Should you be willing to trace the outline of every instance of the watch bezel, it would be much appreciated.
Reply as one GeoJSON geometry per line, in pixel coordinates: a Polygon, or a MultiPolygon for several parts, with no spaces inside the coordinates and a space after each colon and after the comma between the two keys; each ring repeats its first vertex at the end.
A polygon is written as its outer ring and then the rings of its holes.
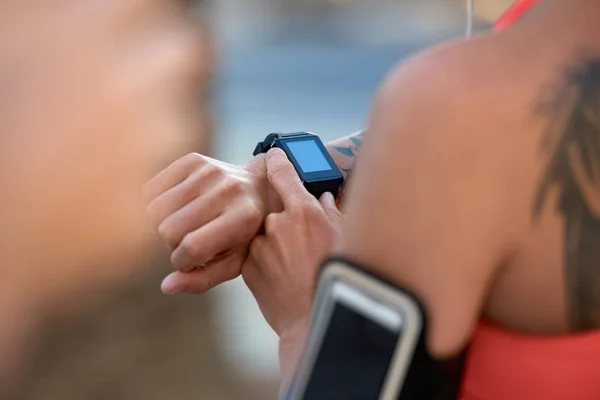
{"type": "Polygon", "coordinates": [[[279,137],[274,140],[274,146],[282,149],[286,154],[296,170],[302,181],[310,183],[317,182],[337,180],[343,178],[343,176],[321,140],[317,135],[307,133],[288,136],[279,137]],[[322,153],[330,167],[330,170],[324,171],[308,172],[304,172],[292,152],[287,143],[299,141],[305,141],[308,139],[313,140],[317,145],[319,149],[322,153]]]}

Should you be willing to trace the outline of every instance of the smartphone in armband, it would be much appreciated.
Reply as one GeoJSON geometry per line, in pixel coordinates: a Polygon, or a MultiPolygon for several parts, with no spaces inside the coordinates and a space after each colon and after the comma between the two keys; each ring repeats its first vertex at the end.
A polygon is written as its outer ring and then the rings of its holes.
{"type": "Polygon", "coordinates": [[[317,287],[312,315],[311,328],[297,372],[285,400],[404,400],[453,399],[457,398],[463,363],[452,360],[435,360],[427,354],[425,343],[427,324],[426,314],[418,299],[407,291],[369,273],[364,269],[346,260],[332,259],[326,263],[322,270],[317,287]]]}

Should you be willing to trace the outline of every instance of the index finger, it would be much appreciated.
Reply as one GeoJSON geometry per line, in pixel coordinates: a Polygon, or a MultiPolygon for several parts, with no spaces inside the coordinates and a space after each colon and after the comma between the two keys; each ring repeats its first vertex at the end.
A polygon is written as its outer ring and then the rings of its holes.
{"type": "Polygon", "coordinates": [[[159,173],[146,184],[143,189],[143,194],[144,200],[148,203],[168,190],[176,186],[182,182],[204,161],[201,155],[195,153],[191,153],[179,159],[159,173]]]}
{"type": "Polygon", "coordinates": [[[285,153],[280,148],[274,148],[268,152],[265,159],[268,179],[270,183],[278,194],[285,207],[298,202],[298,200],[306,198],[307,196],[313,199],[312,195],[307,191],[299,177],[297,172],[285,153]]]}

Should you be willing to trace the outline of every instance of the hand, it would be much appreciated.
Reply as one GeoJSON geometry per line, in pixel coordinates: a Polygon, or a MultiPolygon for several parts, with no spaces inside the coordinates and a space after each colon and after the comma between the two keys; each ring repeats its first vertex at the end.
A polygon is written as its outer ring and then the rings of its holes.
{"type": "Polygon", "coordinates": [[[307,317],[310,310],[317,269],[330,251],[339,232],[342,216],[336,206],[334,197],[329,193],[324,194],[319,201],[306,191],[294,168],[283,151],[274,148],[266,156],[267,175],[269,181],[283,203],[284,208],[283,212],[270,214],[265,220],[265,235],[256,237],[251,243],[249,256],[242,269],[242,276],[256,299],[264,316],[270,325],[280,336],[307,317]]]}
{"type": "Polygon", "coordinates": [[[261,227],[267,212],[269,186],[267,181],[263,155],[258,156],[244,167],[234,166],[197,154],[189,154],[169,166],[146,185],[145,196],[149,203],[147,211],[157,226],[161,236],[173,251],[171,261],[177,271],[167,277],[162,284],[162,291],[170,294],[182,292],[203,293],[221,283],[236,278],[240,273],[242,264],[247,255],[249,244],[261,227]]]}

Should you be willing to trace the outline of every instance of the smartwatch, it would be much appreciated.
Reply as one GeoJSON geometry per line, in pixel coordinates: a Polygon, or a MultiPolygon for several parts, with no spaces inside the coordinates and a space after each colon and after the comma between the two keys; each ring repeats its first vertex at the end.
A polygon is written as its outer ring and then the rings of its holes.
{"type": "Polygon", "coordinates": [[[298,133],[273,133],[268,135],[265,140],[257,144],[253,154],[255,156],[259,154],[268,152],[272,148],[276,147],[283,150],[293,165],[308,192],[317,198],[326,192],[330,192],[337,198],[339,189],[344,180],[342,175],[339,169],[329,154],[324,145],[318,136],[311,133],[302,132],[298,133]]]}

